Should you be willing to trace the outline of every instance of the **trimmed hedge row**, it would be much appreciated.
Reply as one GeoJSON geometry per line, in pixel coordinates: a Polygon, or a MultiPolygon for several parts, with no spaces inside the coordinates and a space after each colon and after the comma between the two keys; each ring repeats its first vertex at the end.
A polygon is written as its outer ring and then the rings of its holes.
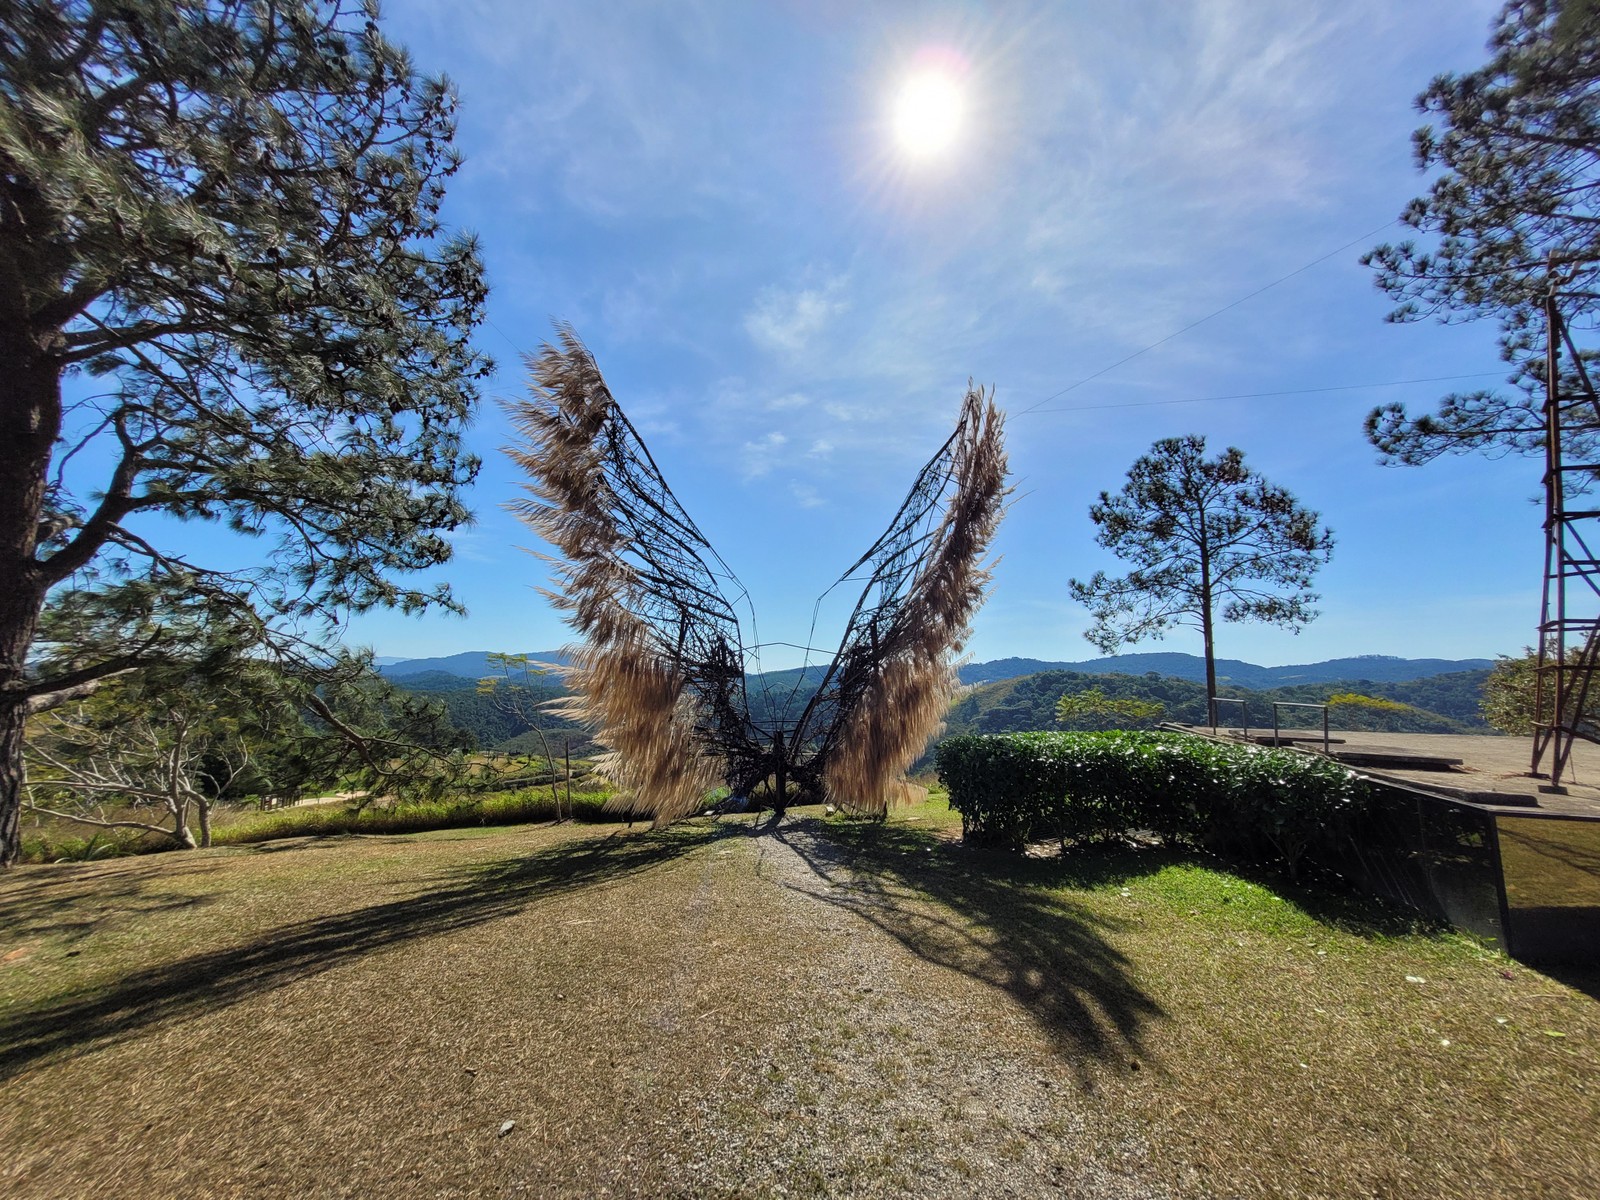
{"type": "Polygon", "coordinates": [[[1290,751],[1227,744],[1172,732],[1038,733],[952,736],[936,748],[936,768],[963,820],[964,837],[976,844],[1018,849],[1028,842],[1051,839],[1077,843],[1142,830],[1253,860],[1280,862],[1292,876],[1306,853],[1336,853],[1348,835],[1349,824],[1369,803],[1366,786],[1336,762],[1290,751]]]}

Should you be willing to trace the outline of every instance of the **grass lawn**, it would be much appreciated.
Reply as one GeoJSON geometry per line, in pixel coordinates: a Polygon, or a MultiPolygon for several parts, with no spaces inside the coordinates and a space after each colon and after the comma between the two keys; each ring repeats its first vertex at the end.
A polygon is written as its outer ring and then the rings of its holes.
{"type": "Polygon", "coordinates": [[[744,821],[691,821],[667,831],[571,824],[281,842],[104,862],[20,867],[0,881],[0,1193],[10,1196],[914,1195],[1592,1197],[1600,1175],[1597,975],[1549,976],[1370,908],[1272,888],[1157,851],[1026,860],[964,850],[938,801],[878,826],[801,815],[760,834],[744,821]]]}

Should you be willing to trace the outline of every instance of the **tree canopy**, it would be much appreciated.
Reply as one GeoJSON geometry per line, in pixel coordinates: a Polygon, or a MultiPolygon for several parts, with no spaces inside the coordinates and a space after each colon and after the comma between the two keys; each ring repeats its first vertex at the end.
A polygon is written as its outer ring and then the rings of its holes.
{"type": "MultiPolygon", "coordinates": [[[[1501,11],[1490,42],[1491,59],[1476,71],[1439,75],[1417,99],[1418,109],[1431,119],[1412,136],[1417,166],[1435,176],[1427,193],[1411,201],[1400,220],[1428,238],[1380,245],[1362,259],[1376,270],[1376,284],[1397,303],[1388,320],[1402,322],[1434,317],[1446,323],[1486,318],[1500,322],[1502,355],[1512,367],[1512,393],[1483,390],[1446,396],[1435,413],[1413,416],[1399,403],[1373,409],[1366,421],[1367,435],[1388,461],[1422,463],[1452,451],[1539,453],[1543,446],[1543,356],[1535,351],[1544,332],[1544,296],[1554,286],[1566,320],[1589,324],[1600,309],[1600,6],[1592,0],[1513,0],[1501,11]]],[[[1591,433],[1585,454],[1600,452],[1600,442],[1591,433]]]]}
{"type": "MultiPolygon", "coordinates": [[[[475,241],[448,232],[439,219],[445,182],[456,170],[453,92],[446,81],[418,75],[405,52],[380,33],[375,5],[344,0],[19,0],[0,9],[0,352],[8,366],[0,385],[0,601],[0,864],[15,859],[23,714],[146,659],[179,653],[171,612],[204,610],[275,630],[327,625],[351,610],[453,603],[446,587],[397,579],[450,558],[448,532],[471,519],[459,496],[478,468],[460,441],[490,363],[470,345],[487,294],[475,241]],[[174,552],[162,517],[213,522],[270,543],[260,566],[232,571],[174,552]],[[41,632],[46,601],[68,616],[41,632]]],[[[317,639],[296,634],[277,644],[315,653],[317,639]]]]}
{"type": "Polygon", "coordinates": [[[1076,729],[1136,728],[1160,721],[1165,715],[1165,703],[1140,698],[1108,696],[1103,687],[1096,686],[1077,691],[1063,693],[1055,704],[1056,723],[1076,729]]]}
{"type": "Polygon", "coordinates": [[[1130,468],[1124,489],[1115,494],[1104,492],[1090,510],[1098,544],[1134,566],[1128,574],[1115,578],[1100,570],[1086,581],[1069,580],[1071,597],[1088,607],[1094,622],[1084,636],[1104,653],[1184,625],[1199,629],[1203,639],[1208,695],[1216,695],[1214,620],[1264,622],[1296,630],[1316,616],[1312,577],[1331,556],[1333,535],[1284,488],[1269,483],[1245,465],[1243,453],[1232,447],[1207,460],[1203,436],[1161,439],[1130,468]]]}

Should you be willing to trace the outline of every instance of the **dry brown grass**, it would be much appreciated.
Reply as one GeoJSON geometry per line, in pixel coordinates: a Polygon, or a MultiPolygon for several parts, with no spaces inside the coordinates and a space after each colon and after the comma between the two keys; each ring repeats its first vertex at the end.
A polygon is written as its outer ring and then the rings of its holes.
{"type": "Polygon", "coordinates": [[[1594,1070],[1600,1011],[1589,995],[1453,938],[1409,932],[1354,911],[1335,921],[1231,876],[1144,856],[1065,863],[975,855],[949,843],[948,816],[932,807],[882,827],[797,822],[759,838],[745,825],[693,821],[661,832],[557,826],[326,841],[17,870],[0,881],[1,1190],[9,1196],[656,1195],[904,1195],[1589,1196],[1596,1173],[1594,1070]]]}

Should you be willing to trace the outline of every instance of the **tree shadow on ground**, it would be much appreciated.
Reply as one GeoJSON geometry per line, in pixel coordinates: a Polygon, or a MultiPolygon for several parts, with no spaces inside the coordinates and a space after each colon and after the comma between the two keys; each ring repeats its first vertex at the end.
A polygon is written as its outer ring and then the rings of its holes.
{"type": "Polygon", "coordinates": [[[1576,964],[1548,963],[1531,963],[1533,969],[1596,1001],[1600,1001],[1600,966],[1576,964]]]}
{"type": "Polygon", "coordinates": [[[705,825],[677,826],[664,830],[586,838],[538,850],[518,859],[460,871],[446,885],[398,900],[289,924],[247,943],[206,952],[136,972],[108,986],[0,1016],[0,1080],[13,1077],[41,1059],[63,1052],[78,1052],[132,1036],[160,1022],[203,1014],[319,973],[363,955],[417,939],[475,927],[584,888],[611,883],[658,867],[734,830],[705,825]]]}
{"type": "Polygon", "coordinates": [[[129,864],[118,868],[63,866],[47,874],[33,873],[24,878],[7,880],[7,887],[0,891],[0,928],[6,941],[27,942],[31,939],[57,937],[71,943],[103,927],[108,922],[120,923],[160,911],[202,907],[211,902],[209,897],[151,887],[152,873],[139,860],[129,860],[129,864]],[[93,884],[92,903],[87,903],[81,880],[92,873],[93,884]]]}
{"type": "Polygon", "coordinates": [[[1132,979],[1132,964],[1107,939],[1129,923],[1102,915],[1042,887],[1030,860],[970,851],[930,833],[882,824],[820,826],[810,821],[780,829],[772,835],[804,859],[813,877],[793,887],[816,900],[848,912],[887,933],[919,957],[1003,991],[1024,1006],[1078,1071],[1080,1082],[1091,1087],[1094,1062],[1124,1066],[1145,1053],[1143,1029],[1166,1015],[1158,1003],[1132,979]]]}

